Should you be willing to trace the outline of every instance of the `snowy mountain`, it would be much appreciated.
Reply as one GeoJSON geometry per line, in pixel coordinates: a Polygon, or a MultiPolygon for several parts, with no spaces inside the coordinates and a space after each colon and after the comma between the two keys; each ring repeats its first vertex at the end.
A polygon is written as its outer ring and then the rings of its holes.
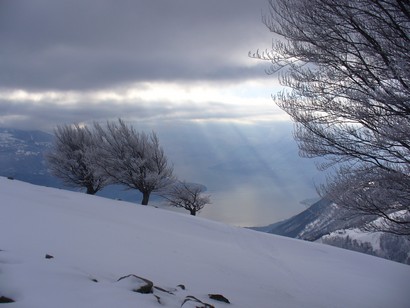
{"type": "Polygon", "coordinates": [[[62,187],[60,183],[48,173],[44,158],[44,155],[50,148],[53,136],[44,132],[36,131],[28,131],[13,129],[0,128],[0,176],[12,177],[21,180],[37,184],[58,187],[62,187]]]}
{"type": "Polygon", "coordinates": [[[286,236],[309,241],[315,241],[339,247],[369,254],[385,258],[399,262],[410,264],[410,242],[408,238],[391,234],[381,232],[369,233],[361,231],[360,228],[375,218],[354,218],[346,220],[346,211],[330,201],[322,199],[312,205],[304,211],[286,220],[269,225],[265,227],[256,227],[251,229],[259,231],[286,236]]]}
{"type": "Polygon", "coordinates": [[[210,221],[200,218],[150,207],[62,190],[37,186],[0,177],[0,208],[2,220],[0,227],[0,302],[15,301],[9,307],[147,307],[247,307],[298,307],[408,307],[410,296],[407,289],[410,282],[410,266],[329,246],[272,235],[210,221]]]}

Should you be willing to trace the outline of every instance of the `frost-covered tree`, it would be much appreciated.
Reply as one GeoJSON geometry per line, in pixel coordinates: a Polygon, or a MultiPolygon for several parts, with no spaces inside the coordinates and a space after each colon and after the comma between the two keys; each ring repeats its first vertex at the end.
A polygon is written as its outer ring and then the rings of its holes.
{"type": "Polygon", "coordinates": [[[168,200],[170,205],[188,210],[190,214],[194,216],[206,205],[211,203],[209,195],[202,194],[206,191],[206,187],[202,185],[193,183],[188,183],[184,181],[178,181],[171,186],[167,191],[162,194],[163,197],[168,200]]]}
{"type": "Polygon", "coordinates": [[[120,184],[132,189],[138,189],[143,195],[141,204],[146,205],[148,204],[151,193],[160,191],[171,184],[174,180],[173,172],[173,168],[169,163],[163,149],[160,145],[157,135],[153,132],[149,134],[137,132],[132,126],[128,126],[123,120],[119,119],[118,122],[107,122],[106,128],[96,123],[94,125],[98,141],[98,158],[96,162],[101,173],[109,178],[112,183],[120,184]]]}
{"type": "Polygon", "coordinates": [[[277,39],[270,51],[258,52],[252,56],[272,62],[271,73],[280,72],[280,80],[286,89],[274,97],[276,103],[295,120],[295,138],[299,145],[301,155],[307,157],[326,157],[329,163],[321,164],[321,168],[334,167],[336,176],[330,177],[328,183],[320,192],[325,196],[330,197],[340,205],[345,206],[358,215],[377,215],[385,221],[373,229],[401,234],[410,235],[410,204],[410,1],[400,0],[270,0],[270,14],[264,17],[264,22],[277,39]],[[400,211],[404,215],[391,215],[400,211]]]}
{"type": "Polygon", "coordinates": [[[107,183],[107,177],[101,174],[97,173],[96,167],[94,163],[95,159],[93,156],[96,146],[93,134],[87,127],[76,124],[59,126],[54,130],[54,140],[52,148],[46,157],[49,167],[53,175],[63,180],[65,184],[71,187],[84,188],[86,189],[87,194],[94,194],[104,187],[107,183]]]}

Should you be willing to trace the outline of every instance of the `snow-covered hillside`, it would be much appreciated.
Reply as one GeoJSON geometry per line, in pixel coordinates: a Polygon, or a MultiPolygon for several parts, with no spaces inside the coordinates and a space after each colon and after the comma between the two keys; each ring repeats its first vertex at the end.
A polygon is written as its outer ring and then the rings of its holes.
{"type": "Polygon", "coordinates": [[[375,224],[379,219],[372,217],[351,217],[347,220],[348,213],[345,209],[329,201],[322,199],[312,205],[304,211],[288,219],[263,227],[254,227],[253,229],[258,231],[281,235],[299,239],[318,242],[373,255],[395,261],[410,265],[410,242],[408,237],[382,232],[369,233],[361,230],[370,223],[375,224]]]}
{"type": "Polygon", "coordinates": [[[282,237],[226,225],[179,213],[67,191],[37,186],[0,177],[0,297],[16,300],[9,307],[208,307],[204,303],[218,307],[316,307],[409,307],[410,266],[329,246],[282,237]],[[131,291],[146,283],[145,278],[154,283],[153,293],[143,294],[131,291]],[[211,299],[207,294],[220,294],[229,300],[230,304],[211,299]],[[121,277],[135,274],[119,281],[121,277]],[[46,254],[54,257],[45,258],[46,254]]]}
{"type": "Polygon", "coordinates": [[[345,229],[339,229],[324,235],[316,241],[326,244],[361,252],[396,261],[410,265],[410,241],[408,237],[395,235],[393,234],[382,232],[365,232],[358,228],[349,228],[345,229]]]}

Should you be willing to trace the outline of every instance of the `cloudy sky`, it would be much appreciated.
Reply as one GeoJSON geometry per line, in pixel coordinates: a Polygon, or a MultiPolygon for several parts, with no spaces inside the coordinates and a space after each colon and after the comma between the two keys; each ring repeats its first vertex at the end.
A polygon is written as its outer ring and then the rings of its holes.
{"type": "Polygon", "coordinates": [[[298,157],[297,148],[292,139],[292,125],[286,115],[273,104],[270,95],[281,89],[275,77],[264,73],[269,64],[248,57],[248,52],[271,47],[272,36],[261,21],[261,16],[268,10],[267,0],[72,0],[67,1],[45,0],[0,0],[0,126],[51,131],[56,124],[102,122],[120,117],[140,129],[157,131],[164,148],[173,162],[178,176],[189,181],[197,181],[207,186],[213,197],[213,204],[203,212],[203,216],[239,225],[259,225],[283,219],[303,209],[298,201],[315,196],[313,181],[317,178],[313,162],[298,157]]]}

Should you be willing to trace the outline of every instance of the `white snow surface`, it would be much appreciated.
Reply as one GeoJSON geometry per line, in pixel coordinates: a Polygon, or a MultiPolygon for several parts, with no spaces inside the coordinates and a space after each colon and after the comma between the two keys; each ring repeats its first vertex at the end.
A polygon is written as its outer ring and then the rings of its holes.
{"type": "Polygon", "coordinates": [[[316,243],[282,237],[227,225],[180,213],[72,192],[31,185],[26,183],[0,178],[0,295],[14,299],[16,303],[6,304],[5,307],[148,307],[194,307],[200,305],[191,301],[182,303],[189,294],[216,307],[270,308],[275,307],[373,307],[408,307],[410,300],[410,266],[358,253],[316,243]],[[118,278],[132,273],[153,281],[154,285],[174,293],[170,294],[156,289],[153,294],[143,294],[132,292],[131,282],[117,282],[118,278]],[[223,303],[208,298],[209,293],[220,293],[230,300],[231,304],[223,303]],[[54,259],[45,259],[46,254],[53,255],[54,259]],[[182,283],[187,289],[177,288],[182,283]],[[160,304],[154,295],[160,297],[160,304]]]}
{"type": "Polygon", "coordinates": [[[364,232],[357,228],[348,229],[338,230],[332,232],[320,238],[317,242],[322,242],[322,241],[326,242],[327,239],[338,238],[345,238],[349,237],[350,239],[362,244],[367,243],[375,250],[381,251],[380,242],[380,236],[384,233],[380,232],[364,232]]]}

